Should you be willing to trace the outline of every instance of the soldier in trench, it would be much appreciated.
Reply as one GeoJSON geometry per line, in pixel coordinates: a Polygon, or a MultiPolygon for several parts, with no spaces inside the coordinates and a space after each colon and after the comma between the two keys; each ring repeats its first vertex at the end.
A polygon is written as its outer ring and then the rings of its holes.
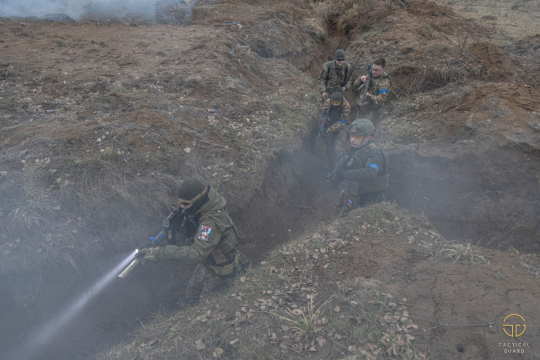
{"type": "Polygon", "coordinates": [[[326,101],[330,96],[332,92],[336,87],[340,88],[343,93],[349,88],[349,84],[342,86],[350,69],[350,65],[345,60],[345,51],[341,49],[335,50],[335,59],[324,63],[318,77],[318,88],[322,98],[322,102],[326,101]]]}
{"type": "Polygon", "coordinates": [[[352,122],[348,130],[350,137],[351,146],[347,153],[350,159],[344,165],[337,174],[333,182],[333,186],[338,186],[343,180],[347,180],[347,188],[340,193],[338,202],[336,206],[339,212],[348,211],[365,205],[371,203],[384,201],[384,193],[389,187],[388,158],[387,154],[373,143],[373,136],[375,131],[373,123],[368,119],[359,118],[352,122]]]}
{"type": "Polygon", "coordinates": [[[323,104],[323,117],[327,115],[326,128],[323,137],[325,144],[325,148],[329,163],[327,167],[328,171],[332,170],[335,165],[336,157],[340,155],[343,151],[343,145],[346,139],[346,130],[348,123],[350,109],[350,105],[343,95],[340,88],[337,88],[323,104]]]}
{"type": "Polygon", "coordinates": [[[176,261],[182,264],[198,264],[188,283],[185,293],[185,300],[187,304],[194,304],[198,303],[206,280],[214,276],[220,278],[223,286],[231,285],[235,281],[236,276],[249,268],[250,262],[245,260],[238,250],[239,236],[236,228],[225,207],[227,202],[211,185],[204,185],[199,179],[191,178],[184,181],[179,188],[178,195],[180,206],[184,215],[184,225],[192,223],[191,230],[185,233],[191,237],[191,245],[184,246],[169,245],[140,250],[144,255],[144,260],[154,261],[161,259],[176,261]]]}
{"type": "Polygon", "coordinates": [[[390,77],[385,71],[386,62],[384,58],[378,58],[371,64],[371,77],[369,82],[368,91],[365,95],[366,99],[364,99],[365,84],[369,75],[363,75],[355,80],[354,85],[361,94],[357,102],[357,118],[366,118],[370,120],[374,123],[377,123],[381,117],[384,105],[387,99],[388,94],[391,89],[391,84],[390,77]]]}

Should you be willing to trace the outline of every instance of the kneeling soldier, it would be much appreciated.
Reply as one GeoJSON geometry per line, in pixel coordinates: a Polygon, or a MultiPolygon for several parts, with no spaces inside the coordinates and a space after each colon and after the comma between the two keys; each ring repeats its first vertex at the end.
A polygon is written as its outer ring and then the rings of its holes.
{"type": "Polygon", "coordinates": [[[384,191],[389,188],[388,159],[387,154],[376,146],[372,141],[372,137],[374,133],[374,125],[369,119],[356,119],[350,125],[349,130],[351,146],[347,153],[350,159],[340,170],[333,182],[336,187],[343,180],[348,181],[348,186],[341,194],[337,205],[338,209],[348,210],[362,206],[368,203],[376,202],[380,202],[384,200],[384,191]]]}
{"type": "Polygon", "coordinates": [[[235,226],[226,209],[226,200],[210,185],[205,186],[200,180],[192,178],[184,181],[179,188],[178,193],[179,202],[185,216],[184,221],[196,222],[196,232],[193,236],[193,243],[189,246],[168,245],[160,248],[154,248],[139,250],[145,253],[144,260],[153,260],[164,259],[177,261],[183,264],[198,264],[188,283],[185,293],[186,302],[191,305],[198,302],[204,286],[205,279],[215,275],[219,277],[225,284],[231,284],[235,279],[237,274],[249,267],[249,262],[241,261],[238,249],[239,237],[235,226]]]}

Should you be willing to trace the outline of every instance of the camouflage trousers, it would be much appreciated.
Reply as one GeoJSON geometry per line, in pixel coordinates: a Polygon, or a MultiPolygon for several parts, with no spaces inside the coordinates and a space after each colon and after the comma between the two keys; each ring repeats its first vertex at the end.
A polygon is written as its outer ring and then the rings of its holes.
{"type": "Polygon", "coordinates": [[[353,209],[355,209],[372,203],[376,203],[381,202],[385,200],[384,191],[379,192],[356,195],[352,195],[346,190],[344,190],[340,193],[338,201],[336,205],[336,209],[339,215],[342,215],[353,209]]]}
{"type": "Polygon", "coordinates": [[[212,290],[221,291],[235,284],[237,276],[246,271],[250,266],[250,262],[241,260],[235,268],[234,272],[228,275],[222,276],[217,276],[213,270],[207,265],[199,264],[195,269],[190,279],[185,291],[185,299],[188,304],[195,304],[199,302],[200,296],[203,291],[205,284],[213,282],[213,286],[212,290]]]}
{"type": "Polygon", "coordinates": [[[325,143],[325,147],[326,153],[329,163],[329,167],[332,168],[334,167],[336,159],[343,151],[343,144],[345,143],[346,133],[345,127],[342,129],[329,133],[324,134],[323,136],[325,143]]]}

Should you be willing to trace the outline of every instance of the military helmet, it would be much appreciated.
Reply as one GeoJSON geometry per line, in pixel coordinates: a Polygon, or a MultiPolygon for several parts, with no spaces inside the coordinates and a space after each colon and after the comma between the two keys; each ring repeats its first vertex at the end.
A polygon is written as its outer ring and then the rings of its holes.
{"type": "Polygon", "coordinates": [[[368,119],[359,118],[359,119],[354,120],[349,127],[349,133],[354,135],[366,137],[367,136],[374,134],[374,126],[372,122],[368,119]]]}
{"type": "Polygon", "coordinates": [[[190,178],[183,181],[178,190],[178,196],[180,203],[187,206],[192,204],[200,198],[206,193],[206,186],[198,179],[194,178],[190,178]]]}
{"type": "Polygon", "coordinates": [[[337,91],[332,93],[330,99],[331,105],[336,106],[338,106],[342,104],[343,100],[343,95],[341,91],[337,91]]]}
{"type": "Polygon", "coordinates": [[[344,59],[345,57],[345,51],[342,49],[337,49],[334,54],[336,59],[344,59]]]}

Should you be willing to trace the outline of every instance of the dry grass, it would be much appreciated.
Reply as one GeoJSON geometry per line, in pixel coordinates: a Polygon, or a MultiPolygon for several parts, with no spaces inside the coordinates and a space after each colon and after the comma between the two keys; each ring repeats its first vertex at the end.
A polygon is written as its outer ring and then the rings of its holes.
{"type": "Polygon", "coordinates": [[[521,255],[520,258],[521,265],[532,275],[535,277],[540,278],[540,265],[534,263],[531,258],[531,255],[521,255]]]}
{"type": "Polygon", "coordinates": [[[386,359],[393,356],[403,359],[424,359],[426,355],[417,350],[413,345],[414,337],[407,332],[395,332],[396,324],[405,329],[416,329],[417,327],[411,319],[407,310],[407,299],[398,297],[395,293],[376,280],[358,278],[344,281],[339,287],[336,301],[339,305],[339,313],[332,318],[331,323],[337,333],[341,334],[347,341],[350,352],[367,359],[386,359]]]}
{"type": "Polygon", "coordinates": [[[114,95],[119,95],[124,93],[128,91],[121,83],[115,83],[111,88],[109,94],[114,95]]]}
{"type": "Polygon", "coordinates": [[[289,310],[285,310],[285,315],[275,315],[276,317],[289,323],[292,327],[295,336],[298,336],[304,339],[310,336],[314,328],[315,322],[318,318],[319,311],[314,309],[312,296],[307,306],[306,314],[302,309],[289,310]]]}
{"type": "Polygon", "coordinates": [[[448,7],[463,18],[473,19],[478,23],[485,26],[495,26],[496,41],[502,44],[512,40],[534,35],[540,32],[540,4],[534,1],[522,0],[511,1],[499,0],[478,1],[466,0],[436,0],[435,3],[448,7]]]}
{"type": "Polygon", "coordinates": [[[455,262],[462,260],[467,260],[473,263],[477,263],[481,262],[486,263],[490,263],[486,256],[477,246],[473,245],[469,242],[464,243],[456,243],[449,245],[445,247],[439,252],[438,256],[450,258],[455,262]]]}
{"type": "Polygon", "coordinates": [[[394,201],[393,203],[387,202],[380,203],[375,203],[365,207],[366,211],[366,220],[370,222],[373,226],[380,227],[384,227],[391,223],[395,218],[397,214],[397,205],[394,201]]]}
{"type": "Polygon", "coordinates": [[[9,222],[8,224],[9,228],[13,234],[27,234],[34,233],[44,226],[50,221],[49,217],[54,211],[54,203],[50,196],[46,191],[27,184],[24,187],[24,193],[23,197],[19,199],[19,204],[8,214],[9,222]]]}

